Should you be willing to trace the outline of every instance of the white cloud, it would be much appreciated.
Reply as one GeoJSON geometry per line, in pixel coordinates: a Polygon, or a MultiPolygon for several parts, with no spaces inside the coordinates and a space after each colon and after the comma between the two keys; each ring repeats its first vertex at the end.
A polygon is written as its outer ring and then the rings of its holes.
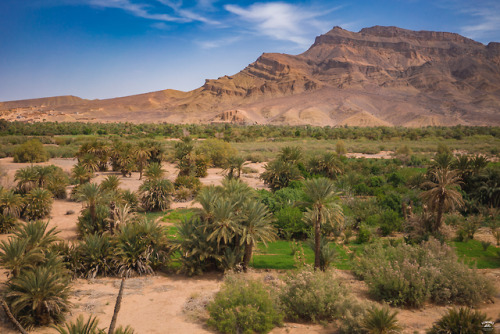
{"type": "Polygon", "coordinates": [[[151,5],[142,3],[134,3],[130,0],[89,0],[90,5],[106,8],[114,8],[121,9],[135,16],[147,19],[165,22],[175,22],[184,23],[197,21],[209,24],[218,24],[218,22],[207,18],[201,15],[195,13],[190,10],[182,8],[182,1],[175,2],[166,0],[157,0],[162,7],[168,7],[174,14],[168,14],[151,5]]]}
{"type": "Polygon", "coordinates": [[[476,23],[466,25],[461,28],[462,33],[467,36],[474,39],[479,38],[487,37],[491,34],[500,32],[500,3],[494,2],[496,3],[490,3],[486,6],[482,7],[473,7],[463,13],[468,13],[475,18],[476,23]]]}
{"type": "Polygon", "coordinates": [[[282,40],[292,42],[301,47],[306,47],[311,43],[310,36],[328,30],[329,25],[317,19],[322,16],[340,8],[338,7],[325,11],[314,11],[303,8],[300,6],[282,2],[274,2],[270,3],[255,3],[245,9],[237,5],[225,5],[224,8],[228,11],[238,16],[243,20],[252,24],[251,28],[258,33],[278,40],[282,40]]]}

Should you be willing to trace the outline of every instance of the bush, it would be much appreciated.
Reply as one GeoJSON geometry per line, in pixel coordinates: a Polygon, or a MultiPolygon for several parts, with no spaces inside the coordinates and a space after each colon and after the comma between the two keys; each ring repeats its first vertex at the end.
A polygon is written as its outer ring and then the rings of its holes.
{"type": "Polygon", "coordinates": [[[202,185],[198,177],[192,176],[183,176],[179,175],[175,180],[174,183],[174,187],[176,190],[182,187],[182,188],[186,188],[192,190],[192,194],[196,195],[202,185]]]}
{"type": "Polygon", "coordinates": [[[432,327],[427,333],[430,334],[464,333],[483,333],[483,327],[482,323],[487,320],[486,314],[479,311],[475,311],[468,308],[462,308],[458,309],[452,308],[439,320],[432,327]]]}
{"type": "Polygon", "coordinates": [[[365,248],[362,257],[358,259],[355,269],[356,274],[365,280],[373,297],[396,306],[406,305],[404,306],[420,307],[427,301],[432,301],[439,304],[456,303],[470,305],[475,305],[491,297],[495,290],[491,283],[464,264],[459,262],[455,253],[449,246],[441,244],[434,239],[419,245],[414,246],[403,244],[396,246],[385,246],[381,242],[365,248]]]}
{"type": "Polygon", "coordinates": [[[14,151],[13,157],[15,163],[22,163],[26,162],[35,163],[48,161],[49,155],[40,141],[36,139],[32,139],[18,146],[14,151]]]}
{"type": "Polygon", "coordinates": [[[284,207],[275,213],[275,219],[274,226],[278,229],[280,236],[289,239],[302,239],[306,238],[308,233],[310,230],[310,226],[303,222],[303,214],[301,210],[297,207],[284,207]]]}
{"type": "Polygon", "coordinates": [[[356,243],[361,244],[366,243],[370,241],[372,235],[371,231],[366,225],[362,224],[359,229],[358,232],[356,240],[356,243]]]}
{"type": "Polygon", "coordinates": [[[331,272],[304,270],[299,272],[290,273],[285,280],[285,285],[281,288],[279,299],[283,309],[287,318],[294,321],[310,321],[314,322],[325,321],[331,321],[340,316],[339,310],[343,300],[348,297],[348,293],[345,287],[341,285],[338,281],[334,280],[331,272]]]}
{"type": "Polygon", "coordinates": [[[84,237],[83,241],[81,241],[77,249],[79,262],[80,265],[78,270],[83,277],[90,278],[94,278],[98,275],[106,275],[112,272],[111,264],[113,252],[110,238],[106,235],[90,234],[84,237]]]}
{"type": "Polygon", "coordinates": [[[394,333],[400,332],[401,328],[398,324],[396,316],[398,312],[396,311],[392,312],[388,307],[377,308],[379,307],[373,307],[367,311],[363,319],[362,323],[362,327],[369,333],[377,334],[394,333]]]}
{"type": "Polygon", "coordinates": [[[392,233],[401,229],[402,225],[402,220],[400,216],[395,212],[391,210],[386,210],[388,211],[384,211],[380,217],[380,229],[383,236],[386,236],[392,233]]]}
{"type": "Polygon", "coordinates": [[[267,333],[276,326],[281,324],[283,318],[282,314],[277,308],[275,304],[274,299],[268,289],[261,282],[254,280],[248,280],[242,277],[230,276],[226,279],[221,289],[215,296],[214,300],[209,304],[208,309],[210,316],[208,324],[223,333],[267,333]]]}
{"type": "Polygon", "coordinates": [[[229,143],[216,139],[208,139],[203,141],[197,150],[196,149],[197,153],[202,153],[206,155],[210,158],[211,163],[213,167],[224,168],[225,163],[229,157],[237,155],[236,149],[232,147],[229,143]]]}

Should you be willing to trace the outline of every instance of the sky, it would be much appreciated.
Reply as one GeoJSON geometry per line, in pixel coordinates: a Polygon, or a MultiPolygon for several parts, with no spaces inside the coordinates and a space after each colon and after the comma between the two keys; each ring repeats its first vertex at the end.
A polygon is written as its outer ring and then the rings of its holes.
{"type": "Polygon", "coordinates": [[[205,80],[235,74],[254,61],[264,52],[299,54],[307,50],[317,36],[327,32],[336,25],[353,32],[373,25],[396,26],[407,29],[455,32],[483,43],[500,42],[500,0],[494,0],[345,0],[276,1],[174,0],[0,0],[0,101],[64,95],[73,95],[89,99],[103,99],[168,89],[188,91],[202,86],[205,80]]]}

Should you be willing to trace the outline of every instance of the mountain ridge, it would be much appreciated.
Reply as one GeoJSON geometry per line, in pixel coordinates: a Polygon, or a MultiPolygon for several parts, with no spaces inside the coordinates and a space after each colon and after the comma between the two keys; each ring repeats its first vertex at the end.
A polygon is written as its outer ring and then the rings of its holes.
{"type": "Polygon", "coordinates": [[[236,74],[208,80],[199,88],[188,92],[167,90],[102,100],[87,100],[71,97],[49,98],[44,105],[40,99],[0,102],[0,117],[12,120],[39,121],[43,120],[76,121],[110,121],[197,123],[223,122],[246,124],[270,124],[352,126],[394,125],[398,126],[455,125],[500,125],[500,43],[492,42],[486,45],[455,33],[427,31],[415,31],[394,27],[375,26],[354,32],[337,27],[317,37],[309,49],[298,55],[264,53],[255,61],[236,74]],[[31,105],[26,101],[37,101],[38,105],[31,105]]]}

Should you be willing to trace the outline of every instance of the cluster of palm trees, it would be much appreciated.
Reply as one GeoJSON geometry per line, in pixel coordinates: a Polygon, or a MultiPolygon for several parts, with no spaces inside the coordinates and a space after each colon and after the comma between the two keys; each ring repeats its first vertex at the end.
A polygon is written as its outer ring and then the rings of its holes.
{"type": "Polygon", "coordinates": [[[303,153],[300,147],[287,146],[282,148],[277,158],[266,165],[264,173],[261,174],[261,179],[274,191],[287,187],[294,181],[298,181],[304,178],[310,177],[312,175],[325,177],[334,180],[339,175],[343,173],[343,163],[338,154],[328,152],[310,157],[304,165],[303,160],[303,153]]]}
{"type": "Polygon", "coordinates": [[[9,279],[6,285],[5,299],[16,319],[26,328],[60,322],[64,319],[64,315],[69,311],[69,285],[71,278],[70,273],[66,268],[64,259],[57,250],[58,237],[54,228],[48,229],[48,224],[40,221],[33,221],[17,225],[9,239],[0,243],[0,264],[9,270],[9,279]]]}
{"type": "Polygon", "coordinates": [[[202,208],[198,210],[194,216],[180,224],[178,230],[179,240],[175,245],[175,249],[179,250],[184,271],[189,275],[200,273],[205,270],[216,269],[234,269],[241,266],[243,270],[247,269],[251,259],[253,249],[258,242],[267,242],[273,240],[277,236],[271,223],[272,218],[266,206],[260,202],[255,191],[242,181],[233,178],[224,180],[222,186],[211,186],[203,188],[195,198],[202,208]]]}
{"type": "Polygon", "coordinates": [[[0,188],[0,233],[4,233],[13,227],[18,218],[23,217],[28,220],[33,220],[45,218],[50,214],[53,198],[66,198],[66,187],[69,183],[69,179],[62,169],[53,165],[48,166],[31,166],[17,170],[15,174],[16,187],[12,189],[0,188]]]}

